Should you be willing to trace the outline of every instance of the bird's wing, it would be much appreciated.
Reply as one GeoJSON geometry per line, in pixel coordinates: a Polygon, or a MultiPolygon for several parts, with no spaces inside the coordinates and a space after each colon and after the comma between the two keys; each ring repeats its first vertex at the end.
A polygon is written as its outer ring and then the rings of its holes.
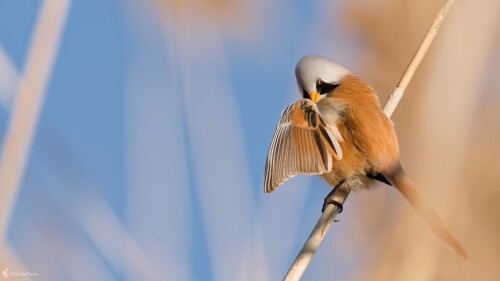
{"type": "Polygon", "coordinates": [[[264,192],[271,192],[288,179],[298,174],[304,174],[317,175],[326,173],[331,171],[332,167],[333,157],[339,161],[342,157],[342,153],[339,142],[343,141],[338,129],[334,124],[326,124],[321,116],[315,103],[308,99],[301,99],[288,106],[283,112],[275,130],[268,153],[266,162],[264,182],[264,192]]]}

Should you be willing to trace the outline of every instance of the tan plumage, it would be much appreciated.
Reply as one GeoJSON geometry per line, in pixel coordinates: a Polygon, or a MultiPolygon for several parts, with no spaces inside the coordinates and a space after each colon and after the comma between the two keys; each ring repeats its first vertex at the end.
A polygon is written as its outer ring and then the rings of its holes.
{"type": "Polygon", "coordinates": [[[266,162],[264,188],[265,192],[271,192],[288,179],[298,174],[320,175],[331,187],[340,184],[340,188],[354,190],[367,187],[366,182],[375,179],[391,184],[401,193],[427,223],[436,235],[462,256],[466,258],[466,252],[457,240],[441,220],[422,199],[407,176],[400,163],[397,137],[391,121],[382,111],[376,93],[367,83],[350,74],[349,71],[325,58],[316,56],[307,56],[300,60],[296,68],[297,81],[304,98],[293,103],[284,110],[273,136],[266,162]]]}

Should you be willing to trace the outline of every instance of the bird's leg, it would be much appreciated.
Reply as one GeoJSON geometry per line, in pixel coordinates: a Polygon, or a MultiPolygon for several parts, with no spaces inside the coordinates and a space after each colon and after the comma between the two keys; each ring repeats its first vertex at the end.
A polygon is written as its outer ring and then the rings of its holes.
{"type": "Polygon", "coordinates": [[[337,183],[337,184],[329,194],[325,197],[322,209],[322,213],[326,209],[327,205],[332,204],[338,207],[339,208],[339,212],[340,214],[343,210],[343,206],[342,203],[338,202],[339,201],[334,200],[334,197],[335,193],[338,189],[344,182],[344,180],[342,180],[337,183]]]}

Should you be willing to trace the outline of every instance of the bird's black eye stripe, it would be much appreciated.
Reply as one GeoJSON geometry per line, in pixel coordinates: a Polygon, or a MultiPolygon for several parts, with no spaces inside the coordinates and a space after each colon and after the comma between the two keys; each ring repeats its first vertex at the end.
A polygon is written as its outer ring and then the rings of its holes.
{"type": "Polygon", "coordinates": [[[321,80],[318,80],[316,84],[316,86],[318,93],[322,94],[320,95],[326,94],[330,92],[340,85],[339,84],[333,83],[327,83],[321,80]]]}
{"type": "Polygon", "coordinates": [[[310,99],[308,92],[304,89],[302,89],[303,98],[306,99],[310,99]]]}

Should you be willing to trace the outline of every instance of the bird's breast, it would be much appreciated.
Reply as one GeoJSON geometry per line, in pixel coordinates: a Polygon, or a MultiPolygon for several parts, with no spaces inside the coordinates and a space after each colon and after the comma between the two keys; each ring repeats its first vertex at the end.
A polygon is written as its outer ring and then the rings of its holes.
{"type": "Polygon", "coordinates": [[[318,112],[319,112],[323,120],[328,124],[336,124],[342,122],[342,117],[347,108],[347,104],[343,100],[330,97],[325,97],[317,103],[318,112]]]}

